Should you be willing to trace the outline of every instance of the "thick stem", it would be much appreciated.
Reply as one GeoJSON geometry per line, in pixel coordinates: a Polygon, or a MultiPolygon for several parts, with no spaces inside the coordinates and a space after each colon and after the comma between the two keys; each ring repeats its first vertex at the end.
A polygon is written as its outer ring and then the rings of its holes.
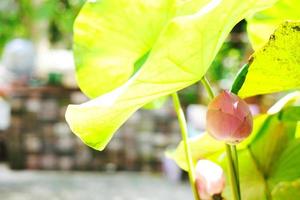
{"type": "Polygon", "coordinates": [[[172,94],[172,95],[174,107],[177,114],[179,124],[181,129],[182,137],[184,145],[185,152],[186,158],[188,165],[188,172],[190,184],[194,195],[194,199],[196,200],[200,200],[200,198],[198,194],[195,182],[196,179],[195,174],[191,151],[188,142],[188,134],[186,122],[183,110],[182,110],[179,98],[177,94],[177,93],[172,94]]]}
{"type": "Polygon", "coordinates": [[[238,155],[236,147],[236,145],[231,145],[231,151],[233,159],[234,166],[236,178],[238,192],[240,199],[241,197],[240,183],[239,176],[239,172],[238,159],[238,155]]]}
{"type": "Polygon", "coordinates": [[[230,183],[231,187],[232,195],[233,200],[240,200],[240,198],[238,190],[237,181],[237,177],[235,171],[234,163],[232,155],[231,148],[229,144],[226,144],[226,150],[228,166],[229,176],[231,184],[230,183]]]}

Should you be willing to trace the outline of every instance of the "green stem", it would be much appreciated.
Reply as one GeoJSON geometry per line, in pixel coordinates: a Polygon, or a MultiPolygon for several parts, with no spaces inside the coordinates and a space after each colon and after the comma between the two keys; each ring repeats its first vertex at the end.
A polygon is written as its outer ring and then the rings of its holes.
{"type": "Polygon", "coordinates": [[[231,145],[231,151],[233,159],[233,161],[235,172],[238,192],[240,199],[241,197],[240,183],[239,176],[239,171],[238,160],[238,156],[237,152],[236,145],[231,145]]]}
{"type": "Polygon", "coordinates": [[[229,176],[231,184],[231,188],[233,200],[240,200],[240,198],[238,190],[237,181],[237,177],[235,171],[234,163],[232,155],[231,148],[229,144],[226,144],[226,150],[228,166],[229,176]]]}
{"type": "MultiPolygon", "coordinates": [[[[248,69],[249,65],[247,64],[242,67],[242,68],[239,72],[234,82],[230,91],[233,93],[237,95],[238,92],[243,84],[244,81],[247,73],[248,73],[248,69]]],[[[235,173],[236,175],[236,179],[238,190],[239,197],[241,198],[241,191],[240,187],[239,172],[238,159],[238,155],[236,147],[236,145],[232,145],[231,148],[231,152],[233,157],[235,173]]]]}
{"type": "Polygon", "coordinates": [[[177,114],[179,124],[181,129],[182,137],[184,144],[185,153],[187,162],[188,164],[188,172],[190,184],[194,195],[194,199],[196,200],[200,200],[200,198],[198,194],[195,182],[196,178],[195,175],[194,166],[192,158],[192,154],[188,143],[188,134],[186,122],[183,110],[182,109],[179,98],[177,94],[178,93],[173,93],[172,95],[174,107],[177,114]]]}
{"type": "Polygon", "coordinates": [[[207,77],[203,77],[201,80],[201,82],[205,88],[211,100],[214,98],[214,94],[212,88],[209,83],[207,79],[205,78],[207,77]]]}
{"type": "MultiPolygon", "coordinates": [[[[241,200],[241,195],[239,179],[238,159],[238,155],[237,153],[236,146],[235,145],[229,146],[231,145],[226,144],[226,151],[228,163],[229,176],[230,178],[232,194],[234,198],[234,200],[241,200]]],[[[201,81],[207,92],[211,100],[214,98],[214,94],[212,89],[206,77],[202,77],[201,81]]]]}

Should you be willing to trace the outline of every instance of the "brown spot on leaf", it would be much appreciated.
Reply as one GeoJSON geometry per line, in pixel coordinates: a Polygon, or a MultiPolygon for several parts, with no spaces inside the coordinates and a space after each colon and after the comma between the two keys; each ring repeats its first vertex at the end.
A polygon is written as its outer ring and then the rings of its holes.
{"type": "Polygon", "coordinates": [[[253,61],[254,61],[254,57],[252,55],[250,56],[248,62],[250,66],[253,61]]]}
{"type": "Polygon", "coordinates": [[[273,34],[270,36],[270,40],[275,40],[276,38],[274,34],[273,34]]]}
{"type": "Polygon", "coordinates": [[[292,29],[296,31],[300,31],[300,26],[296,26],[292,27],[292,29]]]}

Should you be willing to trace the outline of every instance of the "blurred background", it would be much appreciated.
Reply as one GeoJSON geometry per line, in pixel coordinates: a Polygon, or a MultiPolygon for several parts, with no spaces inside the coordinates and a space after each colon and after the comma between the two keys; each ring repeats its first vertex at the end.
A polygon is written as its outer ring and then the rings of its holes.
{"type": "MultiPolygon", "coordinates": [[[[181,138],[176,116],[171,102],[167,101],[163,107],[155,110],[143,109],[135,113],[118,132],[108,146],[103,152],[94,151],[83,144],[70,130],[64,119],[64,114],[68,104],[78,104],[87,100],[76,85],[72,49],[72,24],[85,0],[0,0],[0,199],[6,200],[69,199],[148,200],[177,199],[193,199],[185,173],[180,170],[174,162],[165,157],[165,150],[175,148],[181,138]]],[[[226,41],[211,67],[207,75],[216,91],[230,88],[233,79],[238,70],[247,60],[252,52],[245,30],[246,22],[242,21],[234,29],[226,41]]],[[[201,134],[205,127],[205,116],[208,99],[202,85],[196,84],[179,93],[186,112],[190,137],[201,134]]],[[[273,96],[259,96],[247,100],[254,114],[264,111],[271,106],[277,97],[273,96]]]]}

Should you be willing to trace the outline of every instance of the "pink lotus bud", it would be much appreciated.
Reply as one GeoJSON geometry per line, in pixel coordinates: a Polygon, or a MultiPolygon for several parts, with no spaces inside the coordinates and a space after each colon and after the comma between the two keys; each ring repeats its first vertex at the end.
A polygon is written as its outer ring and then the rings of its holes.
{"type": "Polygon", "coordinates": [[[213,195],[220,194],[221,194],[225,186],[225,179],[224,175],[223,170],[220,166],[208,160],[199,160],[197,163],[195,172],[196,174],[196,185],[199,195],[202,200],[211,200],[213,195]]]}
{"type": "Polygon", "coordinates": [[[253,121],[251,113],[248,106],[246,102],[234,94],[227,91],[223,91],[216,97],[212,101],[209,105],[207,115],[206,117],[207,121],[206,125],[208,133],[212,135],[217,140],[225,141],[226,143],[235,144],[241,141],[247,137],[251,133],[253,121]]]}

